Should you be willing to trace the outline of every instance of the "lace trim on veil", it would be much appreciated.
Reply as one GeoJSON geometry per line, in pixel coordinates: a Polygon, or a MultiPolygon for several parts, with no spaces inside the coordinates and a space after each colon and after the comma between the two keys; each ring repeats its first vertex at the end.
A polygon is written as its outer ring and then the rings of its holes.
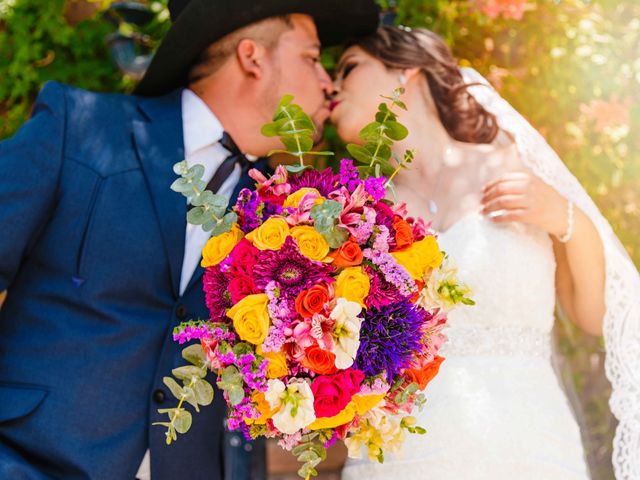
{"type": "Polygon", "coordinates": [[[472,68],[461,68],[466,83],[483,83],[469,88],[470,93],[490,112],[496,115],[499,127],[513,135],[524,164],[535,174],[568,199],[572,200],[591,220],[600,234],[604,248],[606,266],[604,336],[606,348],[605,370],[612,387],[612,394],[609,402],[611,410],[619,422],[614,439],[612,459],[616,478],[620,480],[640,480],[640,276],[624,248],[595,204],[558,156],[539,133],[507,102],[493,89],[485,78],[472,68]]]}

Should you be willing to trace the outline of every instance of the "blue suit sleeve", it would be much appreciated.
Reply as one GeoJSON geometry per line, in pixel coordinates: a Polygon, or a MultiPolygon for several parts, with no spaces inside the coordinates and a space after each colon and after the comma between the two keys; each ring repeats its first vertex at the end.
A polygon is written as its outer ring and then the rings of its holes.
{"type": "Polygon", "coordinates": [[[34,105],[31,118],[23,125],[13,137],[0,143],[0,291],[9,288],[20,266],[21,262],[41,229],[46,224],[55,208],[57,189],[63,160],[66,114],[65,87],[55,82],[48,82],[41,91],[34,105]]]}

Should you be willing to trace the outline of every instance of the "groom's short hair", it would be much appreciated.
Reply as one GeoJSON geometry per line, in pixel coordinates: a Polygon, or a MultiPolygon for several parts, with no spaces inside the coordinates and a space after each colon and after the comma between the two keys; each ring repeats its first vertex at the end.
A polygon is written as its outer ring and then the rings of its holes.
{"type": "Polygon", "coordinates": [[[188,84],[193,83],[215,73],[234,53],[240,41],[244,39],[251,39],[258,42],[270,50],[276,47],[282,33],[294,27],[290,15],[281,15],[267,18],[250,24],[228,34],[205,49],[188,73],[188,84]]]}

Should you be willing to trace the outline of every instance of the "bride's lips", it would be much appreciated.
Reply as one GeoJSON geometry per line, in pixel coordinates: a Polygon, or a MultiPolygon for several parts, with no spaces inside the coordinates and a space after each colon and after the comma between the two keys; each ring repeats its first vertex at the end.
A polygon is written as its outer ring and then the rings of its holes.
{"type": "Polygon", "coordinates": [[[330,112],[334,112],[332,111],[342,102],[338,100],[334,100],[330,102],[329,107],[330,112]]]}

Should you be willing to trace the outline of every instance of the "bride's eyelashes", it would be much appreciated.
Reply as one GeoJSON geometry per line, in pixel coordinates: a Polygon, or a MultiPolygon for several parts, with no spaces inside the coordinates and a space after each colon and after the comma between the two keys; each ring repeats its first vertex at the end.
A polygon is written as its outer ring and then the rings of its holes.
{"type": "Polygon", "coordinates": [[[349,63],[343,67],[340,73],[339,78],[342,80],[346,79],[346,78],[353,70],[357,65],[357,63],[349,63]]]}

